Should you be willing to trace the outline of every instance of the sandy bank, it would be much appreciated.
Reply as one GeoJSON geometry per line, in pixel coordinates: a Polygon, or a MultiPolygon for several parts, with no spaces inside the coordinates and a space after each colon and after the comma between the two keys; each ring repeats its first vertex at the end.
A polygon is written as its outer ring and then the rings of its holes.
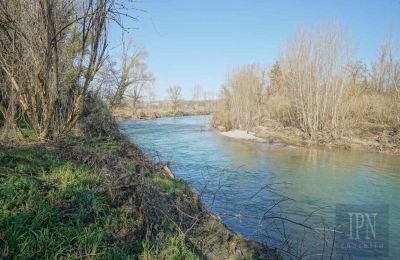
{"type": "Polygon", "coordinates": [[[259,142],[265,142],[268,140],[261,138],[258,137],[253,133],[242,130],[232,130],[230,131],[224,132],[220,132],[220,134],[231,138],[245,140],[249,140],[259,142]]]}

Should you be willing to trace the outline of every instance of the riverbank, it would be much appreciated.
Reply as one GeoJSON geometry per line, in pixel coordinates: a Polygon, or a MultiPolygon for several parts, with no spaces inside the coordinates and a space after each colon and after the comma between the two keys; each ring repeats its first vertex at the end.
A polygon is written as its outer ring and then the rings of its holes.
{"type": "Polygon", "coordinates": [[[255,133],[250,132],[242,130],[234,129],[236,130],[232,130],[224,132],[220,132],[220,134],[230,138],[244,140],[259,142],[267,142],[267,140],[259,137],[255,136],[255,133]]]}
{"type": "Polygon", "coordinates": [[[146,157],[139,148],[132,144],[117,131],[104,131],[101,136],[86,135],[84,125],[80,124],[81,128],[73,134],[55,143],[41,144],[34,142],[27,144],[1,144],[0,149],[1,180],[0,197],[0,253],[2,257],[28,257],[51,258],[55,257],[78,258],[101,258],[124,259],[129,257],[146,259],[277,259],[277,253],[254,241],[247,241],[237,234],[231,231],[213,214],[206,209],[196,194],[185,182],[168,177],[162,164],[155,163],[146,157]]]}
{"type": "Polygon", "coordinates": [[[211,112],[203,111],[190,111],[188,112],[180,111],[176,113],[168,112],[163,111],[165,112],[142,112],[138,114],[134,115],[124,114],[118,113],[114,113],[114,116],[117,121],[134,120],[150,120],[160,118],[180,117],[183,116],[199,116],[203,115],[207,116],[211,115],[211,112]]]}
{"type": "Polygon", "coordinates": [[[183,100],[179,104],[177,111],[172,110],[170,102],[162,101],[154,102],[150,102],[143,104],[139,107],[134,109],[128,104],[123,104],[115,109],[113,112],[113,116],[119,121],[128,120],[143,120],[160,118],[165,117],[187,116],[206,115],[211,115],[215,109],[217,101],[213,100],[203,101],[192,101],[183,100]]]}
{"type": "Polygon", "coordinates": [[[322,135],[314,139],[310,139],[301,131],[294,127],[284,127],[278,123],[271,120],[269,120],[261,126],[252,127],[249,131],[234,129],[227,131],[222,127],[214,123],[213,127],[217,129],[222,135],[236,139],[257,141],[258,142],[266,142],[290,145],[301,147],[316,147],[335,148],[349,150],[362,150],[390,154],[400,154],[400,136],[398,132],[386,130],[384,131],[376,131],[378,133],[364,132],[360,129],[358,133],[352,132],[343,133],[341,136],[335,137],[333,135],[329,137],[322,135]]]}

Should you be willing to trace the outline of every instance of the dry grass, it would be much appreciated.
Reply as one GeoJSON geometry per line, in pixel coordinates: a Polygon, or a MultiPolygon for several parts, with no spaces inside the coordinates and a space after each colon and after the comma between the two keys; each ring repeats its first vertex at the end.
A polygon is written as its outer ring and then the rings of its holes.
{"type": "Polygon", "coordinates": [[[240,69],[232,71],[222,89],[222,99],[213,119],[214,126],[225,130],[233,128],[252,130],[257,127],[259,136],[289,140],[293,143],[340,145],[346,147],[361,146],[381,151],[400,152],[400,144],[398,136],[400,129],[400,56],[397,56],[391,44],[391,37],[381,48],[378,59],[372,62],[370,72],[365,64],[353,61],[352,46],[339,27],[330,27],[316,30],[300,29],[290,41],[279,59],[270,70],[258,74],[269,75],[267,82],[261,92],[253,91],[258,89],[262,80],[243,80],[255,77],[254,71],[250,70],[251,65],[244,66],[240,69]]]}

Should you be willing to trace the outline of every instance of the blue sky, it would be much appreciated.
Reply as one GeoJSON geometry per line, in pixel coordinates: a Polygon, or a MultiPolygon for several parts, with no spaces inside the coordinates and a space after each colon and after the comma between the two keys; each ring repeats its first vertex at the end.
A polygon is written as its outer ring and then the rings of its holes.
{"type": "MultiPolygon", "coordinates": [[[[282,0],[229,0],[140,0],[133,5],[147,11],[136,13],[139,17],[138,22],[127,21],[125,25],[136,28],[129,33],[135,40],[146,48],[149,54],[148,64],[156,79],[155,85],[159,99],[165,98],[165,89],[170,85],[177,84],[182,86],[184,98],[191,98],[191,88],[196,84],[200,84],[204,90],[218,92],[229,68],[248,63],[257,63],[267,66],[273,63],[285,46],[287,41],[300,26],[314,26],[328,23],[336,20],[351,36],[357,47],[357,57],[367,62],[377,56],[378,49],[392,27],[393,35],[400,36],[400,0],[340,0],[336,1],[310,0],[282,0]]],[[[113,33],[113,37],[120,37],[113,33]]]]}

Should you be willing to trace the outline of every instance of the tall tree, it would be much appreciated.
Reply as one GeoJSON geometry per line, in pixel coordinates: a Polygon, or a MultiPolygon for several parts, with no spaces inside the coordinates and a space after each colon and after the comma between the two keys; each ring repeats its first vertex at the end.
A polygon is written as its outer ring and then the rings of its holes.
{"type": "Polygon", "coordinates": [[[197,84],[192,88],[192,100],[195,101],[200,101],[202,94],[202,89],[201,85],[197,84]]]}
{"type": "Polygon", "coordinates": [[[148,71],[145,61],[147,57],[147,53],[144,48],[136,44],[135,45],[131,38],[126,45],[124,38],[123,41],[123,50],[120,68],[118,72],[117,81],[117,88],[111,103],[111,107],[116,107],[120,105],[124,97],[128,97],[132,106],[132,114],[135,115],[138,106],[143,98],[144,92],[150,89],[150,83],[154,81],[154,77],[152,73],[148,71]]]}
{"type": "Polygon", "coordinates": [[[70,130],[81,116],[86,96],[96,74],[102,65],[106,54],[108,25],[111,20],[118,21],[123,7],[114,0],[39,0],[35,1],[27,0],[0,0],[0,70],[5,77],[6,85],[15,91],[18,105],[22,110],[25,117],[41,141],[53,139],[70,130]]]}
{"type": "Polygon", "coordinates": [[[232,126],[241,129],[247,130],[256,124],[259,119],[259,113],[263,91],[265,87],[264,70],[258,65],[252,64],[250,65],[246,65],[231,71],[224,84],[223,92],[225,97],[229,97],[230,116],[232,119],[232,126]]]}
{"type": "Polygon", "coordinates": [[[172,110],[174,114],[176,114],[178,110],[181,97],[181,94],[182,90],[181,86],[175,85],[173,86],[168,87],[167,92],[169,99],[172,105],[172,110]]]}
{"type": "Polygon", "coordinates": [[[270,93],[274,93],[282,91],[283,85],[283,76],[281,68],[279,64],[279,62],[275,62],[271,69],[270,68],[269,74],[270,82],[269,87],[269,91],[270,93]]]}

